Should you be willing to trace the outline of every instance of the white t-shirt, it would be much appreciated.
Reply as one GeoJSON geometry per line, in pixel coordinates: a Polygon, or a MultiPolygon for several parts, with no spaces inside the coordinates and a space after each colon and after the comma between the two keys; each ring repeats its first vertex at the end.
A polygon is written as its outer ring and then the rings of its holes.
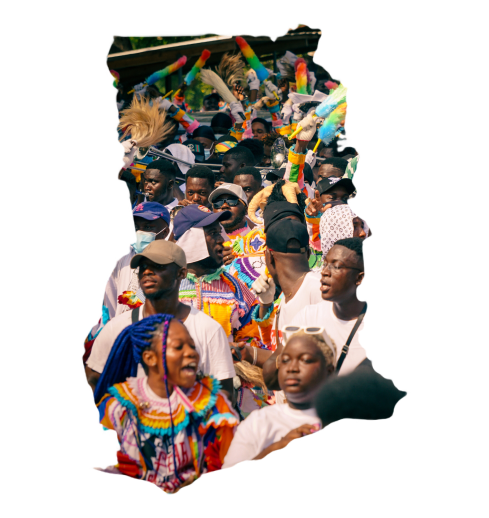
{"type": "Polygon", "coordinates": [[[104,305],[108,310],[110,319],[126,311],[130,310],[129,306],[118,303],[118,296],[125,291],[133,291],[137,293],[140,289],[137,274],[133,275],[134,271],[130,266],[130,261],[136,254],[130,246],[130,252],[118,261],[107,283],[104,298],[104,305]]]}
{"type": "MultiPolygon", "coordinates": [[[[220,380],[232,378],[236,376],[228,340],[221,325],[201,311],[191,307],[190,312],[184,324],[193,340],[200,357],[199,370],[206,375],[211,375],[220,380]]],[[[96,338],[89,358],[86,366],[97,372],[102,373],[114,342],[122,330],[132,324],[132,312],[128,311],[110,320],[104,327],[96,338]]],[[[139,308],[139,320],[143,318],[144,305],[139,308]]],[[[142,366],[138,371],[138,376],[142,371],[142,366]]]]}
{"type": "MultiPolygon", "coordinates": [[[[305,307],[316,304],[322,300],[320,288],[321,273],[310,271],[304,278],[300,287],[292,299],[286,303],[284,296],[279,305],[280,312],[278,325],[279,327],[279,335],[283,344],[283,340],[281,330],[288,325],[292,324],[292,321],[301,310],[305,307]]],[[[275,318],[271,333],[272,350],[276,350],[276,338],[275,334],[276,322],[276,316],[275,318]]],[[[285,396],[283,391],[275,391],[276,404],[281,404],[285,402],[285,396]]]]}
{"type": "Polygon", "coordinates": [[[254,411],[243,421],[239,424],[223,464],[222,468],[228,468],[240,462],[253,459],[269,446],[280,440],[292,430],[306,424],[312,425],[321,423],[314,409],[302,410],[293,409],[287,404],[281,405],[271,405],[254,411]]]}
{"type": "MultiPolygon", "coordinates": [[[[351,331],[356,323],[356,319],[348,321],[341,320],[336,317],[333,311],[333,302],[323,300],[319,303],[305,308],[292,320],[291,324],[301,326],[320,326],[325,328],[326,332],[333,341],[336,347],[337,359],[340,356],[342,347],[345,345],[351,331]]],[[[345,375],[351,372],[367,357],[365,349],[360,345],[359,338],[360,332],[363,328],[365,320],[363,320],[352,341],[347,355],[340,370],[339,375],[345,375]]]]}

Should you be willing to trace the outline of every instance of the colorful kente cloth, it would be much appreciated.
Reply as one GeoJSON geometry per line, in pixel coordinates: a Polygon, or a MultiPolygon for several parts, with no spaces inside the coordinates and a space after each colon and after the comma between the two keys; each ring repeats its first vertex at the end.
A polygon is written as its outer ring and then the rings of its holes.
{"type": "Polygon", "coordinates": [[[236,258],[232,263],[226,266],[226,270],[234,277],[242,281],[251,289],[253,282],[264,272],[266,267],[264,254],[266,247],[265,235],[263,227],[256,227],[250,230],[248,226],[245,231],[241,230],[239,234],[228,234],[229,238],[232,243],[233,253],[236,258]]]}
{"type": "Polygon", "coordinates": [[[235,278],[221,267],[212,274],[206,275],[199,278],[189,272],[186,279],[180,283],[179,297],[182,302],[203,311],[212,318],[220,323],[231,340],[236,342],[243,341],[261,348],[267,348],[261,337],[261,330],[265,331],[268,336],[271,323],[269,317],[258,325],[252,318],[253,310],[259,305],[255,296],[248,288],[244,282],[235,278]]]}
{"type": "Polygon", "coordinates": [[[118,464],[106,470],[153,482],[166,492],[174,492],[184,482],[197,479],[201,474],[220,469],[239,421],[238,416],[223,393],[219,392],[220,383],[211,376],[204,377],[187,390],[175,387],[170,399],[165,399],[156,395],[149,387],[147,377],[129,378],[126,382],[114,385],[98,405],[101,423],[105,428],[116,430],[121,450],[117,453],[118,464]],[[174,426],[173,439],[171,430],[170,408],[174,426]],[[175,476],[176,471],[181,481],[175,476]]]}

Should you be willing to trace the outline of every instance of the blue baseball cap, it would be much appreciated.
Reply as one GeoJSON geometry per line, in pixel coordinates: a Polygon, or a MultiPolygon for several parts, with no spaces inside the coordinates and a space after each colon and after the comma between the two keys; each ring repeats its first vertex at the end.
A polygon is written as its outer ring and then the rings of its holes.
{"type": "Polygon", "coordinates": [[[159,203],[155,202],[144,202],[137,205],[133,210],[133,217],[140,217],[147,220],[153,220],[161,218],[170,226],[170,214],[166,207],[159,203]]]}
{"type": "Polygon", "coordinates": [[[181,238],[183,234],[192,228],[201,228],[210,225],[216,221],[219,221],[229,219],[233,214],[229,211],[224,211],[215,213],[206,207],[201,205],[191,204],[181,209],[175,217],[173,230],[175,239],[177,240],[181,238]]]}

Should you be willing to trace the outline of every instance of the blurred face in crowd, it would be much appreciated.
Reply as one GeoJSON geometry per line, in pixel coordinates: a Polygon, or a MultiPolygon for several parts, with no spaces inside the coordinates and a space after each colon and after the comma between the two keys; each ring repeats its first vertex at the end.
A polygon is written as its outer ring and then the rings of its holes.
{"type": "Polygon", "coordinates": [[[201,205],[211,208],[211,206],[208,200],[209,196],[214,189],[214,186],[211,186],[207,178],[199,178],[187,177],[186,186],[186,198],[190,203],[194,204],[201,205]]]}
{"type": "Polygon", "coordinates": [[[323,164],[319,167],[318,172],[318,181],[319,181],[324,178],[332,177],[332,176],[340,178],[344,175],[344,172],[340,169],[336,168],[331,164],[323,164]]]}
{"type": "Polygon", "coordinates": [[[203,145],[205,149],[210,149],[212,146],[213,142],[211,139],[204,137],[194,137],[194,141],[195,140],[199,141],[203,145]]]}
{"type": "Polygon", "coordinates": [[[172,190],[173,190],[174,180],[171,176],[162,173],[156,169],[146,169],[144,173],[144,186],[143,190],[147,193],[147,201],[165,204],[169,198],[173,199],[172,190]]]}
{"type": "Polygon", "coordinates": [[[143,218],[135,216],[134,218],[135,230],[138,231],[151,232],[156,234],[155,240],[161,240],[165,239],[169,232],[169,227],[167,223],[161,218],[154,220],[147,220],[143,218]]]}
{"type": "Polygon", "coordinates": [[[240,198],[232,194],[226,193],[220,194],[220,196],[213,200],[213,208],[214,212],[230,211],[233,215],[228,220],[220,221],[226,231],[230,231],[243,227],[247,209],[247,207],[240,198]],[[215,204],[223,199],[225,201],[221,207],[217,208],[215,204]]]}
{"type": "Polygon", "coordinates": [[[323,204],[331,204],[334,206],[340,204],[347,204],[349,199],[349,194],[345,187],[341,186],[337,186],[330,189],[326,193],[321,194],[320,199],[323,204]]]}
{"type": "Polygon", "coordinates": [[[271,146],[264,145],[264,156],[260,165],[266,167],[270,166],[271,164],[271,146]]]}
{"type": "Polygon", "coordinates": [[[333,148],[329,148],[323,147],[319,153],[319,156],[322,157],[327,158],[331,158],[334,156],[333,152],[333,148]]]}
{"type": "Polygon", "coordinates": [[[219,172],[219,180],[228,183],[232,183],[234,175],[240,168],[244,167],[244,164],[239,163],[236,159],[232,157],[225,154],[222,161],[222,166],[219,172]]]}
{"type": "Polygon", "coordinates": [[[217,97],[213,96],[203,101],[205,102],[203,102],[204,111],[218,111],[219,109],[219,102],[217,97]]]}
{"type": "Polygon", "coordinates": [[[354,230],[353,237],[357,237],[361,239],[365,239],[367,236],[364,229],[364,223],[362,219],[357,216],[353,220],[354,230]]]}
{"type": "Polygon", "coordinates": [[[233,183],[238,185],[242,187],[247,197],[248,203],[249,204],[251,200],[257,193],[263,189],[261,181],[257,181],[253,176],[248,174],[249,175],[238,175],[234,177],[233,183]]]}
{"type": "Polygon", "coordinates": [[[280,387],[284,392],[288,401],[295,403],[304,403],[312,401],[315,391],[333,370],[333,365],[326,365],[326,359],[317,344],[311,337],[305,336],[292,336],[288,341],[279,359],[278,380],[280,387]]]}
{"type": "Polygon", "coordinates": [[[364,275],[364,271],[363,260],[353,251],[341,245],[334,245],[329,251],[326,256],[321,274],[321,287],[320,289],[323,300],[340,303],[351,298],[356,292],[357,286],[361,285],[364,275]]]}
{"type": "Polygon", "coordinates": [[[222,229],[220,223],[216,221],[216,222],[203,228],[204,229],[205,237],[209,254],[209,257],[204,260],[208,266],[219,268],[223,263],[223,247],[224,239],[222,235],[222,229]]]}
{"type": "Polygon", "coordinates": [[[259,122],[253,122],[252,124],[252,128],[253,138],[262,140],[267,134],[267,131],[263,123],[259,122]]]}

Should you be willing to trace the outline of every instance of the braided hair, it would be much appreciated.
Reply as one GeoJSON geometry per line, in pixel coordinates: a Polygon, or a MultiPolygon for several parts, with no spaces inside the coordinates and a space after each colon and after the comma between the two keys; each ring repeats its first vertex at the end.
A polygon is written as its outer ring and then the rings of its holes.
{"type": "Polygon", "coordinates": [[[151,341],[162,323],[162,359],[165,387],[168,399],[171,428],[171,439],[175,475],[182,484],[183,482],[177,472],[176,465],[174,435],[174,428],[168,383],[168,369],[166,359],[166,347],[169,325],[174,316],[166,314],[156,314],[145,318],[125,328],[118,336],[111,350],[106,364],[97,384],[94,394],[95,401],[97,404],[114,384],[124,382],[127,378],[137,376],[137,366],[141,361],[143,351],[151,347],[151,341]]]}

